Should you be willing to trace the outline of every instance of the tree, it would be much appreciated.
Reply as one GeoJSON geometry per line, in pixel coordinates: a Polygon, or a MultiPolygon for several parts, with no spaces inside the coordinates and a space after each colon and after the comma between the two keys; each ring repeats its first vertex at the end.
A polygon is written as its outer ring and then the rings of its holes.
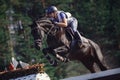
{"type": "MultiPolygon", "coordinates": [[[[5,12],[10,9],[14,10],[15,14],[13,15],[14,19],[14,24],[15,24],[20,20],[22,21],[23,31],[20,32],[16,31],[16,35],[15,35],[17,43],[15,47],[14,46],[15,55],[18,60],[23,60],[23,61],[31,63],[32,58],[33,59],[36,61],[33,63],[37,63],[41,62],[46,63],[45,67],[47,71],[52,79],[53,80],[57,80],[61,78],[63,78],[67,76],[67,71],[66,69],[66,73],[64,73],[66,68],[66,66],[70,67],[69,66],[70,65],[59,65],[63,67],[62,68],[56,67],[58,68],[51,67],[48,63],[44,57],[44,56],[41,51],[37,51],[37,50],[33,48],[33,39],[29,28],[28,25],[32,23],[32,21],[44,16],[45,10],[47,7],[52,5],[57,6],[59,10],[62,10],[70,12],[74,16],[78,19],[79,25],[78,30],[83,33],[85,37],[89,38],[97,42],[101,47],[105,53],[106,54],[108,53],[113,55],[114,56],[120,57],[120,50],[119,52],[120,46],[120,21],[120,5],[120,1],[118,0],[64,0],[32,0],[34,1],[28,0],[1,0],[0,3],[0,48],[0,63],[2,67],[0,67],[1,70],[3,70],[6,65],[10,62],[11,54],[10,52],[8,43],[9,39],[8,32],[8,28],[6,27],[9,23],[10,22],[6,19],[6,15],[5,12]],[[2,63],[4,63],[4,66],[2,66],[2,63]],[[63,74],[60,76],[58,75],[63,74]],[[56,72],[58,71],[59,73],[56,72]]],[[[73,74],[81,73],[79,72],[73,72],[73,74]]],[[[87,73],[87,71],[86,71],[81,74],[87,73]]],[[[45,44],[44,42],[44,46],[46,46],[45,44]]],[[[76,67],[76,71],[78,70],[76,67]]],[[[72,67],[69,68],[73,69],[72,68],[72,67]]]]}

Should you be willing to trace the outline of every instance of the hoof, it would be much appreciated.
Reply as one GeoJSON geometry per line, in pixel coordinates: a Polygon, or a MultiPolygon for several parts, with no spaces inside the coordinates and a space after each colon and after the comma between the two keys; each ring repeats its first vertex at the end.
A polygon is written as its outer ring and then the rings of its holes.
{"type": "Polygon", "coordinates": [[[66,59],[65,57],[63,62],[67,63],[67,62],[71,61],[67,58],[66,59]]]}
{"type": "Polygon", "coordinates": [[[55,68],[58,64],[56,60],[52,60],[51,62],[50,60],[50,65],[54,66],[55,68]]]}

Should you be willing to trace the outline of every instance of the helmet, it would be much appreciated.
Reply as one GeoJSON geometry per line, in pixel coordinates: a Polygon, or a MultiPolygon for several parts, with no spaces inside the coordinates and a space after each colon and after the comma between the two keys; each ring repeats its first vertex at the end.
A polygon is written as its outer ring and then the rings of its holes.
{"type": "Polygon", "coordinates": [[[50,6],[46,11],[47,14],[49,14],[53,12],[58,11],[58,9],[54,6],[50,6]]]}

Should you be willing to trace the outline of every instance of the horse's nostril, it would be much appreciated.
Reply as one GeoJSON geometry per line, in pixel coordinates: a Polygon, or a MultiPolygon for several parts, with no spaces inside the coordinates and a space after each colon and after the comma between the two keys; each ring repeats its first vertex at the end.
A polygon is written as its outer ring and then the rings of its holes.
{"type": "Polygon", "coordinates": [[[35,46],[36,49],[39,50],[40,50],[40,47],[39,46],[35,46]]]}
{"type": "Polygon", "coordinates": [[[40,50],[42,47],[43,46],[39,44],[35,44],[35,48],[38,50],[40,50]]]}

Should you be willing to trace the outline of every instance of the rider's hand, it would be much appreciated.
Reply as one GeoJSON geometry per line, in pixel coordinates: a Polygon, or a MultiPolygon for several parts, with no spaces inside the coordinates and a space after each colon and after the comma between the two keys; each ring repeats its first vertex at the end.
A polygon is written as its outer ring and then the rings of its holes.
{"type": "Polygon", "coordinates": [[[58,23],[58,22],[52,19],[49,20],[53,23],[51,24],[57,25],[58,23]]]}
{"type": "Polygon", "coordinates": [[[53,24],[56,25],[59,23],[56,21],[52,21],[53,24]]]}
{"type": "Polygon", "coordinates": [[[57,25],[59,23],[55,21],[54,24],[57,25]]]}

